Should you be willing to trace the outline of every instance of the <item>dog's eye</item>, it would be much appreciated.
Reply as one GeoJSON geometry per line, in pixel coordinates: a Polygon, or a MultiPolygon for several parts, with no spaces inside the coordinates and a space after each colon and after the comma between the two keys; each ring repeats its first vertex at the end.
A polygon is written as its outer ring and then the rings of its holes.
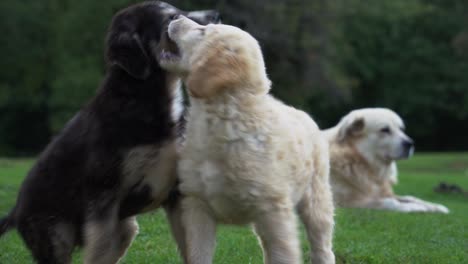
{"type": "Polygon", "coordinates": [[[389,127],[384,127],[380,129],[380,132],[387,134],[391,134],[391,131],[389,127]]]}

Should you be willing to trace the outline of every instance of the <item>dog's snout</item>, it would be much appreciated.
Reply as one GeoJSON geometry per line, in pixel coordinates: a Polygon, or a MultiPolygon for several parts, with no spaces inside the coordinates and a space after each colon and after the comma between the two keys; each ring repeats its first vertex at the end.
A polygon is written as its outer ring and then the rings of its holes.
{"type": "Polygon", "coordinates": [[[178,20],[176,19],[180,18],[181,15],[179,14],[175,14],[170,17],[171,22],[173,20],[178,20]]]}
{"type": "Polygon", "coordinates": [[[221,21],[221,17],[220,13],[216,11],[212,11],[212,15],[210,16],[213,18],[209,19],[213,22],[211,23],[220,23],[221,21]]]}
{"type": "Polygon", "coordinates": [[[407,139],[403,141],[403,146],[407,149],[409,149],[413,147],[414,145],[414,141],[411,139],[407,139]]]}
{"type": "Polygon", "coordinates": [[[216,24],[221,22],[221,16],[219,12],[214,10],[206,10],[202,11],[196,11],[187,13],[187,17],[192,20],[200,24],[204,25],[212,23],[212,24],[216,24]]]}

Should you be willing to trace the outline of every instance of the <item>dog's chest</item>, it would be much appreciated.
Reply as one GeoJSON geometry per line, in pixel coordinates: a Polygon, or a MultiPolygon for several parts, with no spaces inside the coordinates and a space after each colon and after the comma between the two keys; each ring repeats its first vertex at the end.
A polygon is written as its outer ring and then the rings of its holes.
{"type": "Polygon", "coordinates": [[[184,110],[184,102],[182,89],[181,85],[181,81],[178,79],[174,79],[169,82],[170,89],[172,92],[171,113],[171,119],[175,122],[179,122],[183,114],[184,110]]]}
{"type": "Polygon", "coordinates": [[[183,194],[197,197],[205,201],[220,221],[230,223],[242,224],[252,218],[248,215],[253,215],[265,208],[261,206],[269,203],[266,201],[277,194],[276,190],[273,191],[269,182],[271,174],[264,171],[270,171],[271,165],[271,149],[272,139],[267,126],[260,120],[256,122],[255,115],[242,112],[237,109],[222,105],[212,108],[196,103],[192,105],[187,126],[186,140],[179,167],[179,176],[181,180],[180,189],[183,194]]]}
{"type": "Polygon", "coordinates": [[[221,161],[206,160],[194,165],[193,160],[181,160],[182,169],[186,171],[190,170],[190,173],[181,173],[181,180],[180,189],[183,194],[197,197],[206,202],[219,220],[223,222],[243,224],[249,218],[248,215],[254,213],[258,199],[262,195],[262,191],[249,181],[243,181],[237,178],[235,172],[231,172],[226,169],[221,161]]]}
{"type": "Polygon", "coordinates": [[[124,175],[124,187],[128,189],[136,186],[147,186],[151,188],[152,197],[156,200],[164,198],[176,181],[176,177],[175,172],[177,159],[176,142],[171,142],[160,146],[154,146],[152,145],[136,147],[127,152],[124,161],[123,169],[124,175]]]}

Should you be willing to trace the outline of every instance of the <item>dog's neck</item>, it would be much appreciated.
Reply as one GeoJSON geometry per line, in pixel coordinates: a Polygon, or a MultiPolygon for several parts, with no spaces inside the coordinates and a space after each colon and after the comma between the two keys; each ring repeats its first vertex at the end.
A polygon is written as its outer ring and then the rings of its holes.
{"type": "Polygon", "coordinates": [[[180,88],[179,79],[172,76],[161,69],[154,69],[150,76],[144,80],[134,78],[123,70],[116,66],[111,66],[108,70],[103,83],[97,94],[86,107],[84,110],[93,114],[99,119],[105,120],[106,124],[102,128],[102,133],[109,134],[108,138],[117,138],[121,137],[121,145],[152,144],[160,138],[175,138],[180,136],[184,131],[182,94],[180,88]],[[124,137],[118,134],[121,132],[124,126],[126,132],[124,137]]]}
{"type": "Polygon", "coordinates": [[[245,111],[260,104],[261,104],[266,95],[253,94],[244,92],[236,92],[232,90],[230,92],[226,92],[220,93],[215,96],[208,98],[197,98],[191,97],[190,99],[191,105],[207,112],[212,113],[217,115],[223,119],[230,119],[234,117],[238,111],[245,111]]]}

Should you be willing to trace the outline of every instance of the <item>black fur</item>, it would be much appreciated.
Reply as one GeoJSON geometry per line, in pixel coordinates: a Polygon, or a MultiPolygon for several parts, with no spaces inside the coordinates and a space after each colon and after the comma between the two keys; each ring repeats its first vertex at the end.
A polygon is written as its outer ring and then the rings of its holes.
{"type": "MultiPolygon", "coordinates": [[[[167,25],[173,14],[189,14],[174,8],[174,12],[164,12],[168,6],[164,3],[152,1],[132,6],[118,13],[112,21],[107,40],[107,49],[108,69],[104,80],[95,97],[72,118],[42,153],[22,184],[15,207],[8,216],[0,221],[0,235],[12,228],[16,227],[38,263],[60,263],[67,262],[57,257],[57,249],[50,232],[53,227],[64,223],[71,228],[69,237],[73,239],[73,245],[83,244],[83,229],[86,221],[109,217],[116,206],[120,211],[116,217],[124,218],[136,214],[151,201],[150,193],[147,188],[140,188],[134,193],[122,189],[123,174],[122,165],[125,153],[135,147],[146,145],[159,146],[165,142],[177,140],[181,133],[181,124],[171,120],[171,109],[172,99],[167,82],[168,74],[159,67],[153,45],[161,43],[166,33],[167,25]]],[[[215,11],[206,11],[205,18],[197,22],[208,23],[217,18],[215,11]]]]}

